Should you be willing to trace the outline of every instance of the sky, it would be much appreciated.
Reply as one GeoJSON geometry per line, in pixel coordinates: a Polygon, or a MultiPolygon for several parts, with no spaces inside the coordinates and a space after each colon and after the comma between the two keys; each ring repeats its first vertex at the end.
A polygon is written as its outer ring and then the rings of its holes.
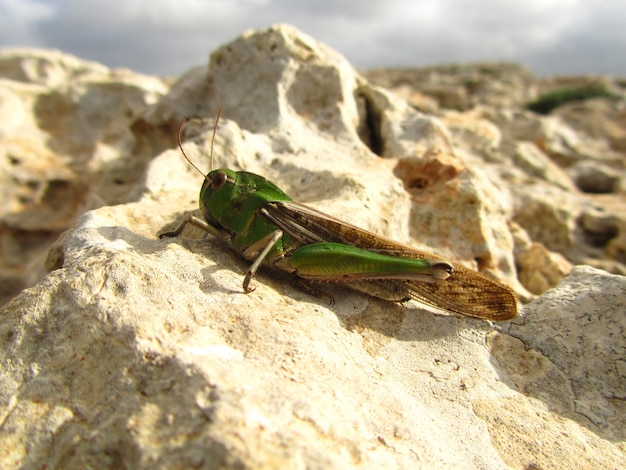
{"type": "Polygon", "coordinates": [[[590,74],[626,75],[626,0],[616,0],[312,0],[0,0],[0,48],[13,47],[53,48],[115,68],[121,67],[147,74],[174,77],[195,66],[206,64],[210,53],[250,29],[263,29],[277,23],[289,23],[340,52],[357,68],[411,67],[484,61],[520,63],[540,76],[590,74]]]}

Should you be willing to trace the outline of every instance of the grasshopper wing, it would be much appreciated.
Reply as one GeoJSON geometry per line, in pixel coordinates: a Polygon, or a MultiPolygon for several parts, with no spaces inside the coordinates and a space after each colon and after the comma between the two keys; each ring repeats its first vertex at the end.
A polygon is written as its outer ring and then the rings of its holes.
{"type": "MultiPolygon", "coordinates": [[[[262,214],[303,245],[321,242],[330,242],[341,243],[389,255],[408,258],[418,258],[449,263],[453,268],[451,275],[447,279],[427,282],[387,279],[381,280],[359,281],[358,285],[369,284],[378,284],[381,290],[399,292],[409,297],[434,307],[455,313],[487,320],[501,321],[510,319],[517,315],[518,308],[516,295],[510,287],[498,281],[489,278],[458,263],[452,262],[436,255],[401,244],[395,241],[375,234],[342,221],[304,205],[291,201],[269,203],[261,210],[262,214]]],[[[354,286],[359,290],[368,291],[360,287],[354,286]]],[[[374,292],[379,289],[375,287],[370,291],[374,292]]],[[[350,285],[349,279],[345,284],[350,285]]]]}

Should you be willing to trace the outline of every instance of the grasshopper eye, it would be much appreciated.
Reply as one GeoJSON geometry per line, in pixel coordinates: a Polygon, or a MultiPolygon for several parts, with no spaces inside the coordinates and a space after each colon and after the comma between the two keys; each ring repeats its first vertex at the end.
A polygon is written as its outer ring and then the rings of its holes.
{"type": "Polygon", "coordinates": [[[225,172],[221,171],[219,171],[214,174],[211,183],[213,191],[214,190],[216,190],[222,187],[226,182],[228,178],[225,172]]]}

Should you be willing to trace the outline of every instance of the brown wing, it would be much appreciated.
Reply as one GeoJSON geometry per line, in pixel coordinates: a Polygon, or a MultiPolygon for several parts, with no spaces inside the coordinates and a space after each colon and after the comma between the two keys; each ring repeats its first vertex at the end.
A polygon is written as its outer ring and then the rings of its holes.
{"type": "Polygon", "coordinates": [[[449,278],[432,282],[423,282],[403,280],[368,281],[394,287],[399,290],[405,290],[410,297],[431,306],[455,313],[488,320],[507,320],[513,318],[517,313],[518,308],[516,295],[510,287],[498,281],[489,278],[464,266],[441,257],[394,241],[359,228],[299,203],[288,201],[267,204],[261,212],[292,237],[304,244],[320,242],[336,242],[355,246],[373,251],[400,257],[415,258],[444,261],[453,266],[453,271],[449,278]]]}

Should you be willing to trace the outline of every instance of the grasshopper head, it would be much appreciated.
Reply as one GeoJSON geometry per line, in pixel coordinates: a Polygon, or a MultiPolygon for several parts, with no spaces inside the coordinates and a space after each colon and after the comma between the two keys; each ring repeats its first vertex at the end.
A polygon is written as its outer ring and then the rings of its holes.
{"type": "Polygon", "coordinates": [[[235,183],[235,172],[227,169],[220,169],[211,171],[206,175],[200,192],[199,201],[199,207],[203,216],[208,223],[219,230],[223,230],[225,228],[222,222],[225,210],[233,207],[228,201],[232,201],[233,191],[236,188],[235,183]]]}

